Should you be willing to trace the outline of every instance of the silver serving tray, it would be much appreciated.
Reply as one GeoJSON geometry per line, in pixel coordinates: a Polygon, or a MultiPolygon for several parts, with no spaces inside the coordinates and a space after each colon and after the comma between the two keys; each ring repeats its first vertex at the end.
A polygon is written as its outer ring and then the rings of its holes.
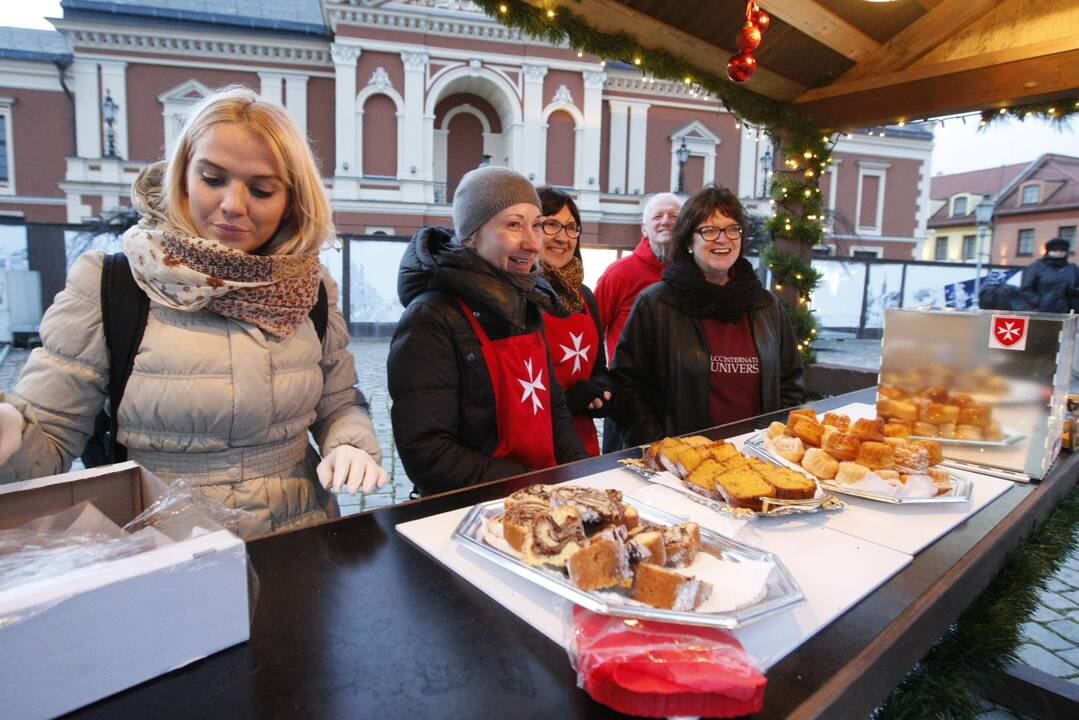
{"type": "Polygon", "coordinates": [[[762,511],[756,511],[752,509],[732,506],[722,500],[710,498],[678,480],[675,476],[667,471],[657,471],[646,467],[638,460],[626,459],[619,462],[627,469],[649,481],[683,496],[690,500],[715,512],[738,518],[749,519],[761,517],[784,517],[792,515],[825,511],[838,511],[845,507],[844,503],[834,496],[824,493],[819,482],[816,498],[803,500],[783,499],[762,497],[762,511]],[[656,477],[662,473],[672,478],[673,484],[656,481],[656,477]]]}
{"type": "MultiPolygon", "coordinates": [[[[626,595],[624,601],[612,601],[612,596],[621,591],[584,591],[574,586],[561,569],[550,566],[534,566],[526,564],[514,553],[488,544],[484,538],[484,527],[487,522],[500,516],[503,510],[503,499],[474,505],[454,531],[453,538],[467,548],[510,571],[591,611],[613,616],[648,619],[723,628],[741,627],[784,610],[803,601],[805,597],[794,579],[776,555],[728,539],[700,526],[701,550],[731,562],[750,560],[772,563],[773,569],[766,585],[766,596],[755,603],[736,610],[712,613],[661,609],[642,604],[626,595]]],[[[684,520],[628,497],[623,500],[637,509],[642,522],[670,525],[679,524],[684,520]]],[[[714,587],[713,592],[722,592],[724,588],[714,587]]]]}
{"type": "Polygon", "coordinates": [[[972,446],[973,447],[1005,447],[1023,438],[1024,436],[1010,429],[1001,427],[1004,438],[998,441],[980,440],[974,440],[955,438],[948,438],[936,436],[924,436],[912,435],[910,439],[933,440],[942,444],[972,446]]]}
{"type": "MultiPolygon", "coordinates": [[[[905,498],[859,489],[846,484],[827,480],[817,480],[820,486],[836,493],[898,505],[964,503],[970,501],[973,485],[971,480],[965,476],[950,471],[952,489],[947,493],[926,498],[905,498]]],[[[799,465],[774,454],[765,446],[764,441],[758,434],[745,441],[745,449],[763,458],[780,464],[809,476],[807,471],[799,465]]]]}

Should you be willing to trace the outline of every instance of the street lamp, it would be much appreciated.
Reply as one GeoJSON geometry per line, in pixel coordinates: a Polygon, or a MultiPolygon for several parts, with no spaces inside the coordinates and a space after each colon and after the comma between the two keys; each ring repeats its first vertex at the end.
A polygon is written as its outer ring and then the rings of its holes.
{"type": "Polygon", "coordinates": [[[976,273],[974,285],[974,297],[973,304],[980,309],[980,302],[979,297],[980,293],[981,273],[982,247],[992,222],[993,213],[995,209],[995,203],[985,197],[974,209],[975,217],[978,228],[978,243],[975,254],[976,264],[976,273]]]}
{"type": "Polygon", "coordinates": [[[688,160],[690,154],[685,142],[685,138],[683,136],[680,147],[676,151],[676,156],[679,166],[679,170],[677,188],[676,193],[685,193],[685,165],[688,160]]]}
{"type": "Polygon", "coordinates": [[[115,131],[113,126],[117,119],[119,107],[111,97],[111,93],[107,90],[106,95],[101,104],[102,115],[107,127],[106,133],[107,143],[107,157],[113,158],[117,157],[115,145],[115,131]]]}
{"type": "Polygon", "coordinates": [[[769,144],[761,158],[763,174],[762,188],[761,197],[767,197],[770,174],[773,168],[772,165],[773,157],[771,145],[769,144]]]}

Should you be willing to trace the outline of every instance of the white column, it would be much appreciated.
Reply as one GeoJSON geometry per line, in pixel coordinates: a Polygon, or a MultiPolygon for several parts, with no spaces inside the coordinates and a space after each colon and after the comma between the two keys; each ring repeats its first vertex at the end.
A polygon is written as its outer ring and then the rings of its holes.
{"type": "Polygon", "coordinates": [[[760,165],[760,156],[763,147],[767,147],[769,142],[768,136],[748,137],[743,130],[737,130],[738,135],[739,159],[739,168],[737,194],[741,198],[756,198],[761,189],[760,165]]]}
{"type": "MultiPolygon", "coordinates": [[[[115,151],[120,158],[128,158],[128,111],[126,93],[126,62],[118,61],[99,61],[101,72],[102,98],[107,92],[118,107],[117,116],[113,126],[115,151]]],[[[103,138],[103,147],[107,148],[107,138],[103,138]]]]}
{"type": "Polygon", "coordinates": [[[335,67],[335,145],[336,165],[334,171],[334,190],[333,194],[335,198],[355,198],[358,193],[356,146],[355,136],[356,64],[361,52],[360,47],[331,43],[331,53],[335,67]]]}
{"type": "Polygon", "coordinates": [[[426,71],[429,60],[428,54],[420,52],[401,52],[404,71],[404,119],[399,127],[403,127],[403,134],[399,133],[399,143],[403,143],[399,156],[402,160],[403,170],[416,180],[402,182],[402,201],[417,202],[433,202],[433,159],[433,115],[429,118],[424,116],[425,86],[426,71]],[[413,165],[417,168],[416,176],[410,175],[413,165]]]}
{"type": "Polygon", "coordinates": [[[76,126],[76,156],[83,158],[100,158],[102,154],[100,102],[98,79],[98,63],[80,59],[75,59],[71,66],[74,82],[76,126]]]}
{"type": "Polygon", "coordinates": [[[260,79],[260,88],[259,93],[262,98],[278,105],[284,106],[282,86],[284,77],[281,73],[273,72],[259,72],[258,75],[260,79]]]}
{"type": "Polygon", "coordinates": [[[301,133],[306,137],[307,133],[307,92],[308,76],[289,74],[284,76],[286,88],[285,96],[286,108],[301,133]]]}
{"type": "Polygon", "coordinates": [[[630,103],[629,108],[629,144],[626,189],[627,194],[645,194],[645,165],[647,150],[647,114],[650,103],[630,103]]]}
{"type": "Polygon", "coordinates": [[[610,132],[608,192],[626,192],[626,167],[628,120],[629,103],[622,101],[609,100],[611,130],[610,132]]]}
{"type": "Polygon", "coordinates": [[[599,191],[599,183],[601,148],[602,108],[602,94],[607,75],[602,72],[586,71],[583,73],[584,79],[583,116],[584,122],[581,138],[583,146],[583,164],[582,171],[583,181],[578,187],[599,191]]]}
{"type": "Polygon", "coordinates": [[[523,116],[523,166],[517,169],[538,184],[544,182],[545,149],[544,124],[542,119],[543,103],[543,82],[548,70],[546,66],[525,64],[521,66],[524,78],[523,116]]]}

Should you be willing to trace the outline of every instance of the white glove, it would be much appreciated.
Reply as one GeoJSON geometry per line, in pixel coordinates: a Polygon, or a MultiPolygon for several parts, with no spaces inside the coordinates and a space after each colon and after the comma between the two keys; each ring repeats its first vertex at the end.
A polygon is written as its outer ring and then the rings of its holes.
{"type": "Polygon", "coordinates": [[[0,402],[0,465],[5,464],[21,445],[24,426],[24,420],[21,413],[10,403],[0,402]]]}
{"type": "Polygon", "coordinates": [[[323,487],[338,492],[346,482],[349,493],[355,495],[361,488],[365,495],[386,485],[388,478],[386,473],[366,451],[350,445],[338,445],[317,466],[317,476],[323,487]]]}

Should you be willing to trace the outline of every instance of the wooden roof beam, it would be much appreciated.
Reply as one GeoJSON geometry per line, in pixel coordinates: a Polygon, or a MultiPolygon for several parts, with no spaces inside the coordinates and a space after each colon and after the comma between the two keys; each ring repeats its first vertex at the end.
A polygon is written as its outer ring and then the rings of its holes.
{"type": "Polygon", "coordinates": [[[882,45],[834,12],[812,0],[759,0],[758,4],[774,16],[781,19],[804,34],[817,40],[833,50],[856,62],[862,61],[878,52],[882,45]]]}
{"type": "MultiPolygon", "coordinates": [[[[578,4],[562,0],[561,4],[586,21],[589,26],[600,32],[622,32],[636,39],[642,46],[663,50],[697,67],[725,79],[727,62],[731,55],[712,44],[659,21],[652,17],[621,4],[615,0],[591,0],[578,4]],[[647,42],[642,39],[641,30],[648,30],[647,42]]],[[[744,85],[747,89],[774,100],[790,101],[805,92],[806,86],[759,66],[753,77],[744,85]]],[[[553,6],[551,2],[543,0],[527,0],[531,5],[546,9],[553,6]]],[[[559,5],[553,5],[556,13],[559,5]]],[[[731,38],[733,43],[735,30],[731,38]]]]}
{"type": "Polygon", "coordinates": [[[820,128],[838,130],[895,123],[899,119],[909,120],[1074,97],[1076,93],[1075,78],[1079,77],[1079,47],[1061,48],[1062,40],[1055,48],[1041,48],[1043,54],[1034,54],[1030,48],[992,53],[976,60],[955,61],[935,66],[914,68],[862,82],[845,83],[807,92],[796,105],[813,117],[820,128]]]}
{"type": "Polygon", "coordinates": [[[843,75],[838,82],[854,80],[880,74],[884,72],[901,70],[909,66],[925,54],[953,37],[970,24],[992,9],[999,0],[943,0],[920,18],[900,32],[871,55],[863,59],[843,75]]]}

